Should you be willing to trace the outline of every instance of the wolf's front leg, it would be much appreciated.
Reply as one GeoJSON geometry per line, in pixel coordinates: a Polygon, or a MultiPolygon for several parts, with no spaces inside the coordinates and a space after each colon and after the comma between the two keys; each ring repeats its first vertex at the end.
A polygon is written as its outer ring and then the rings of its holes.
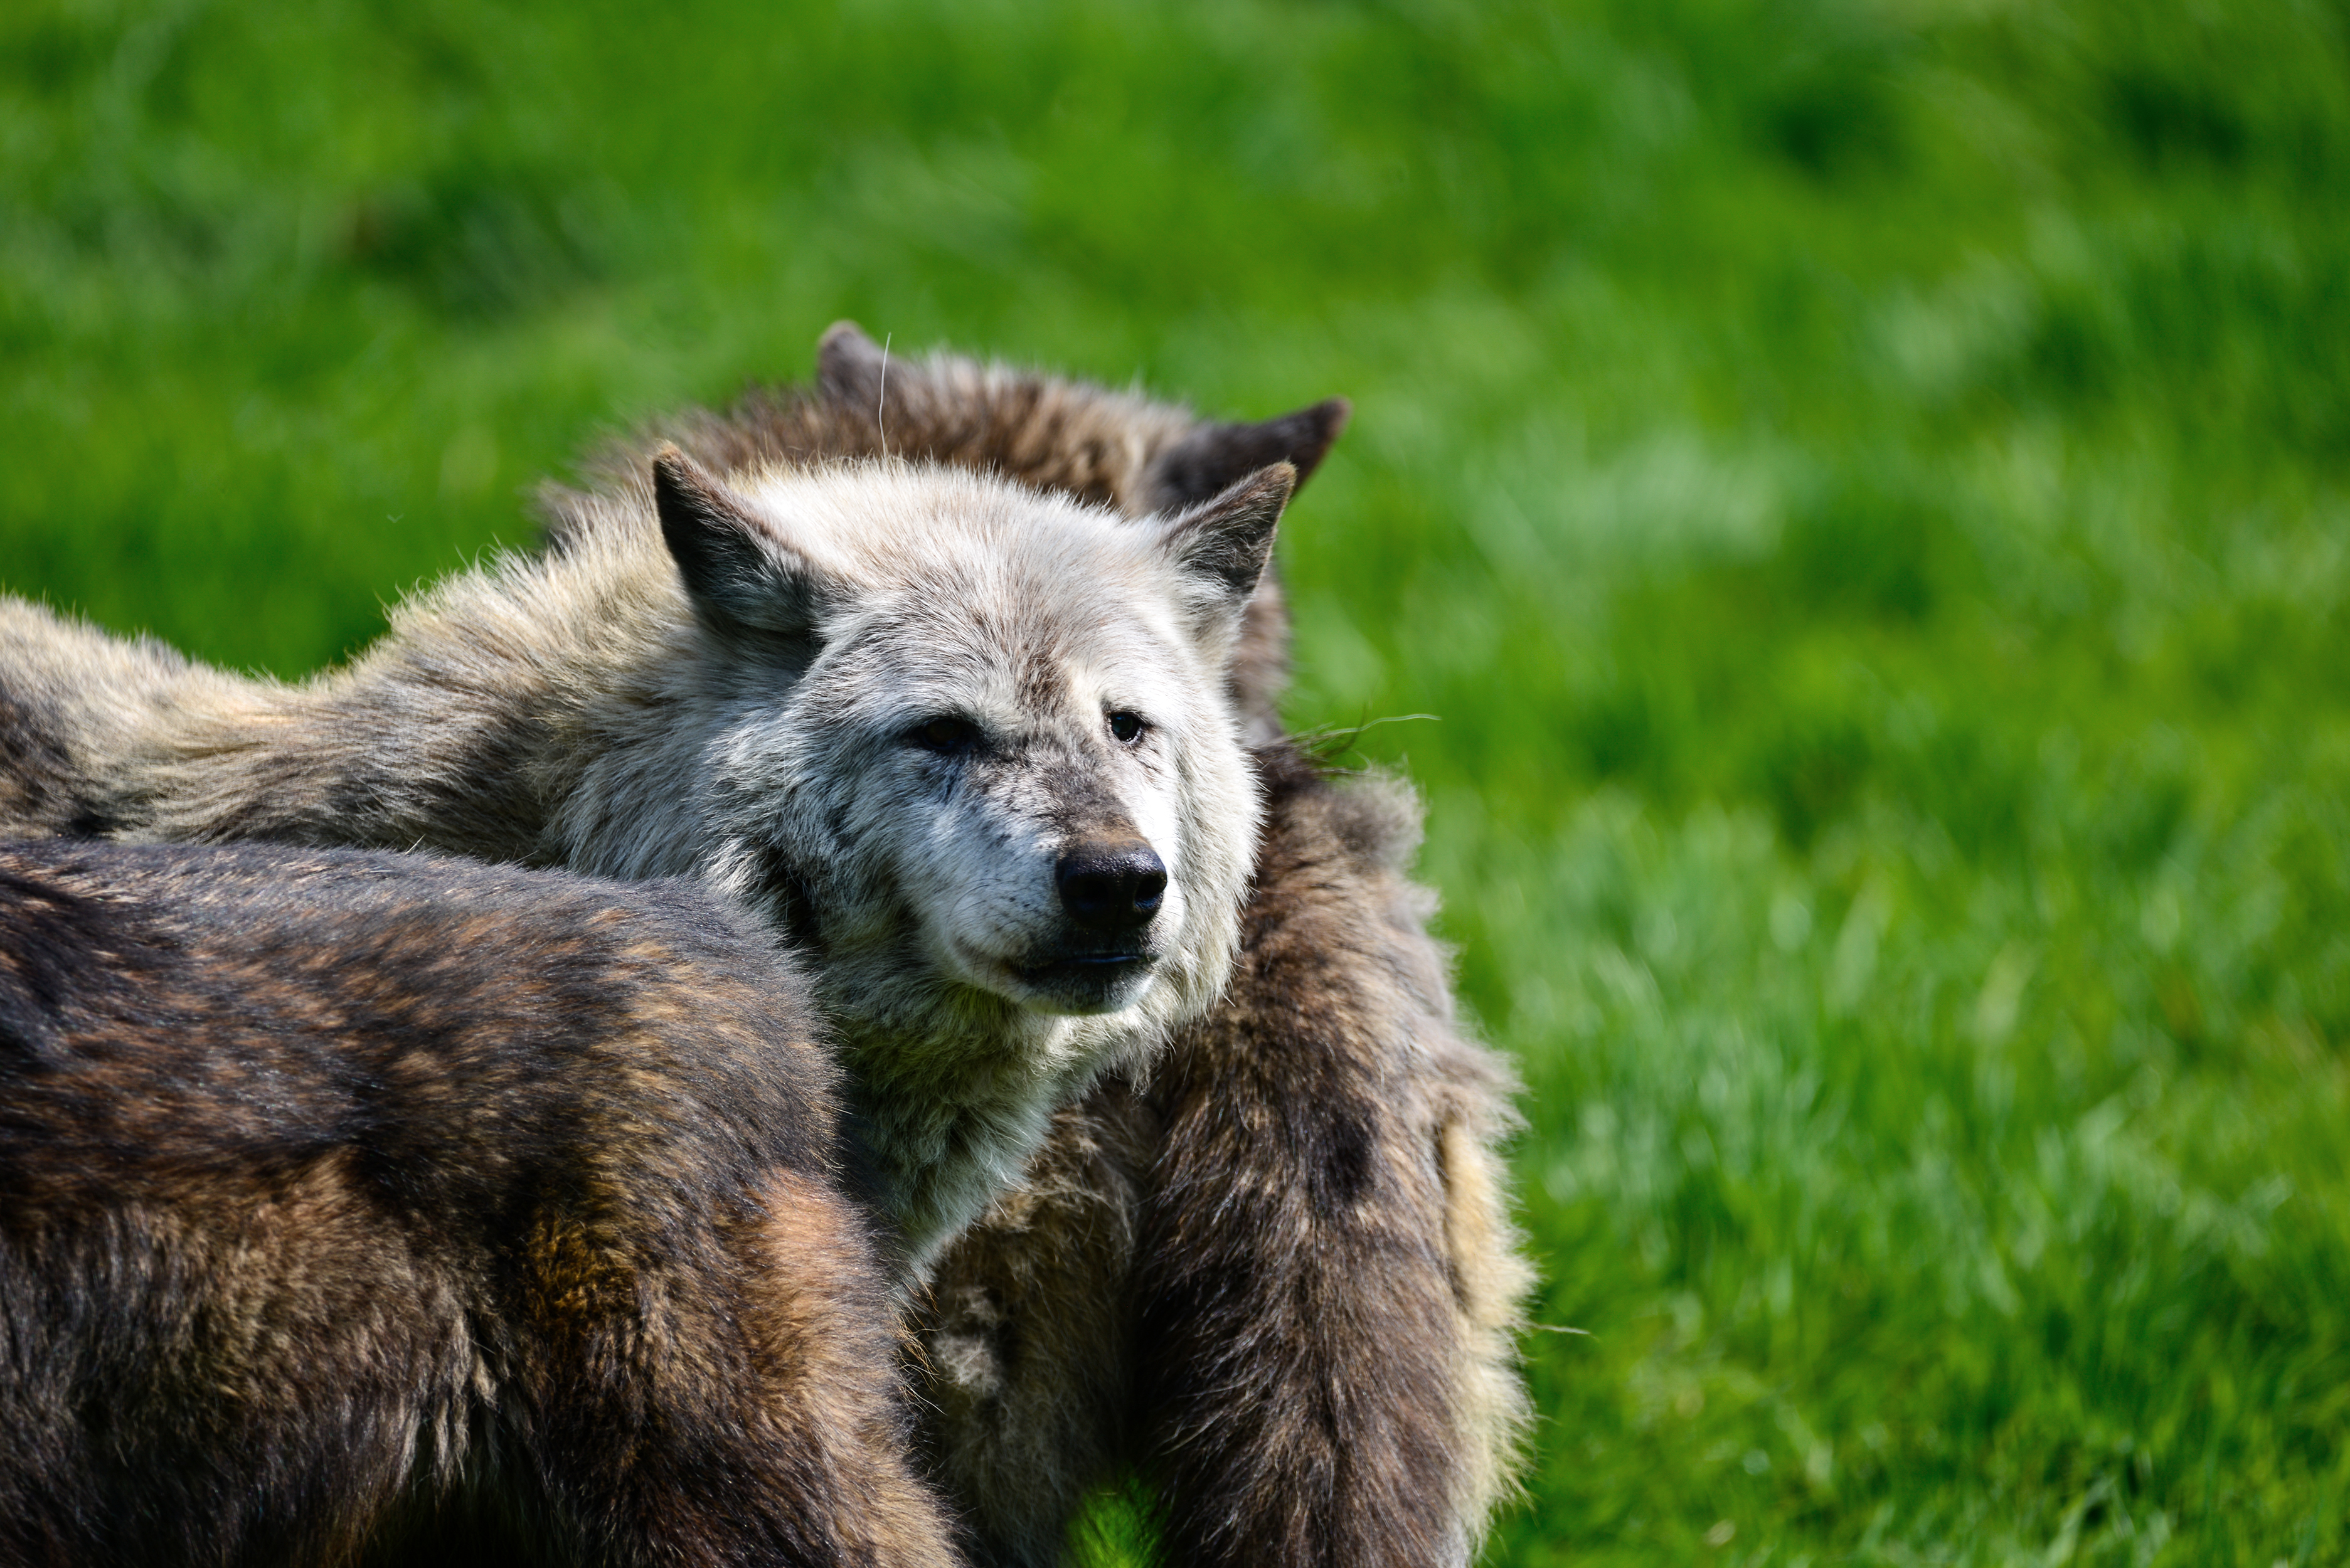
{"type": "Polygon", "coordinates": [[[1050,1138],[1031,1161],[1024,1182],[1003,1195],[944,1254],[930,1281],[930,1307],[921,1337],[934,1415],[930,1446],[934,1474],[964,1512],[969,1550],[983,1563],[1035,1568],[1062,1560],[1073,1518],[1089,1492],[1130,1462],[1134,1303],[1130,1288],[1140,1195],[1159,1143],[1156,1114],[1120,1080],[1112,1078],[1056,1116],[1050,1138]]]}

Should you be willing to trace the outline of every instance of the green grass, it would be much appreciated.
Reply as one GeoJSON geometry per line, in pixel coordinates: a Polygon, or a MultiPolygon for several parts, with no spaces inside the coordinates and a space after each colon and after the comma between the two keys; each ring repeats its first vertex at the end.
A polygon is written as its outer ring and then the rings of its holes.
{"type": "MultiPolygon", "coordinates": [[[[1542,1415],[1524,1504],[1503,1519],[1490,1563],[2324,1563],[2350,1551],[2350,16],[2338,3],[2031,5],[1200,3],[484,7],[472,0],[136,6],[36,2],[0,18],[0,579],[228,663],[299,672],[364,642],[386,597],[525,529],[517,495],[605,425],[806,368],[816,332],[844,314],[908,347],[949,341],[1260,413],[1345,391],[1358,422],[1284,531],[1301,635],[1297,722],[1367,729],[1359,751],[1411,767],[1433,807],[1428,856],[1471,1005],[1530,1085],[1518,1166],[1544,1291],[1528,1354],[1542,1415]]],[[[1114,1507],[1094,1521],[1097,1562],[1145,1551],[1114,1507]]]]}

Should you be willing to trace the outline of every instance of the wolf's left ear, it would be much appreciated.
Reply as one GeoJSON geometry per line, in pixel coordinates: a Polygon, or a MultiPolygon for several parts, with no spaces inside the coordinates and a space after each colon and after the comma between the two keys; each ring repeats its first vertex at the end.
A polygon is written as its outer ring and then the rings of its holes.
{"type": "Polygon", "coordinates": [[[1300,487],[1310,477],[1347,424],[1352,405],[1344,398],[1333,398],[1273,419],[1252,422],[1204,423],[1151,459],[1148,470],[1148,504],[1160,513],[1201,503],[1269,465],[1285,462],[1295,468],[1300,487]]]}
{"type": "Polygon", "coordinates": [[[698,613],[719,628],[803,638],[812,634],[828,601],[827,580],[816,566],[759,524],[734,497],[671,443],[663,447],[653,459],[653,492],[663,536],[698,613]]]}
{"type": "Polygon", "coordinates": [[[1201,629],[1232,628],[1257,587],[1270,559],[1276,524],[1297,483],[1297,470],[1287,462],[1276,462],[1246,477],[1203,504],[1179,514],[1161,524],[1160,546],[1194,587],[1189,597],[1201,629]]]}

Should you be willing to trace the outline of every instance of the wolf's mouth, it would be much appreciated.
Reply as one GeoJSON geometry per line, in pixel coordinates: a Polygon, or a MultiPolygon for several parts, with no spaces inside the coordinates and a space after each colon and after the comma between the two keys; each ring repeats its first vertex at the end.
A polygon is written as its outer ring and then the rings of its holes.
{"type": "Polygon", "coordinates": [[[1044,986],[1074,981],[1095,985],[1112,983],[1149,965],[1153,961],[1146,954],[1124,952],[1066,955],[1038,965],[1015,968],[1014,972],[1027,984],[1044,986]]]}
{"type": "Polygon", "coordinates": [[[1072,949],[1056,945],[1030,950],[1019,960],[997,953],[971,967],[987,977],[979,983],[1018,1005],[1046,1013],[1087,1015],[1117,1011],[1132,1004],[1147,989],[1150,977],[1165,961],[1166,954],[1129,949],[1072,949]]]}

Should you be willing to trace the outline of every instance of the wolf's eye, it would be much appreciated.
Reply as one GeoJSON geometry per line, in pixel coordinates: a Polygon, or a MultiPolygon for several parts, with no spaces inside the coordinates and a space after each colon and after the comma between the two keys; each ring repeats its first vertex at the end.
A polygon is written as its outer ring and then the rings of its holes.
{"type": "Polygon", "coordinates": [[[976,724],[963,718],[953,716],[941,716],[922,722],[908,732],[907,738],[913,744],[940,754],[958,753],[975,748],[981,738],[981,732],[976,724]]]}
{"type": "Polygon", "coordinates": [[[1138,715],[1130,711],[1120,711],[1111,713],[1108,718],[1108,728],[1115,738],[1122,743],[1131,745],[1139,740],[1146,728],[1145,722],[1138,715]]]}

